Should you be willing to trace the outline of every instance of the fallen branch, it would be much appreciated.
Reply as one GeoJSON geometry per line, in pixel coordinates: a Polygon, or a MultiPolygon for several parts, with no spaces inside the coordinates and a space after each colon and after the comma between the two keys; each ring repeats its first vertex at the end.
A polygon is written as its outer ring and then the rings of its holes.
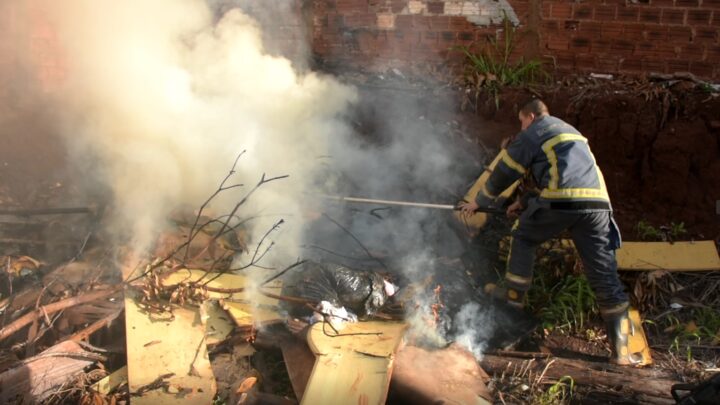
{"type": "Polygon", "coordinates": [[[120,315],[124,311],[124,307],[95,322],[83,329],[68,337],[68,340],[76,341],[85,340],[91,335],[102,328],[106,326],[120,315]]]}
{"type": "Polygon", "coordinates": [[[679,382],[667,373],[650,369],[640,369],[586,361],[576,359],[554,358],[534,358],[530,360],[515,357],[505,356],[485,355],[480,364],[488,373],[501,374],[507,371],[509,365],[514,364],[524,367],[530,367],[536,374],[544,373],[543,378],[547,381],[557,381],[565,376],[571,376],[577,385],[592,386],[603,386],[613,388],[621,388],[632,392],[660,398],[670,398],[670,390],[672,385],[679,382]]]}
{"type": "Polygon", "coordinates": [[[122,285],[103,290],[91,292],[62,300],[40,307],[36,310],[26,314],[19,318],[0,330],[0,341],[4,340],[20,330],[24,327],[38,319],[42,316],[48,315],[71,307],[89,302],[106,298],[114,294],[122,289],[122,285]]]}

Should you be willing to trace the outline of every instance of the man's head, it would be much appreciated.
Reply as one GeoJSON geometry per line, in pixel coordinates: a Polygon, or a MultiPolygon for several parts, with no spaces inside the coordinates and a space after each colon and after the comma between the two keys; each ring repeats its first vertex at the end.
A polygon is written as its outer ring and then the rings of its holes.
{"type": "Polygon", "coordinates": [[[524,130],[535,120],[535,118],[549,114],[548,109],[544,102],[538,99],[533,99],[524,105],[520,110],[518,114],[518,117],[521,123],[521,129],[524,130]]]}

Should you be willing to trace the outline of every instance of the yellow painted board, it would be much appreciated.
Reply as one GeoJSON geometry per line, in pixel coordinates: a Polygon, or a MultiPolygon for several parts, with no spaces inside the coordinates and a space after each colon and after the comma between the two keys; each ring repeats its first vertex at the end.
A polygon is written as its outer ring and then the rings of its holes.
{"type": "MultiPolygon", "coordinates": [[[[237,325],[242,327],[283,320],[277,310],[279,301],[256,292],[251,294],[252,288],[247,290],[230,294],[209,291],[209,297],[223,300],[223,308],[228,311],[237,325]]],[[[251,281],[246,276],[238,274],[222,274],[218,276],[214,273],[206,275],[206,271],[182,269],[171,274],[163,280],[163,285],[171,285],[183,282],[188,282],[200,280],[213,280],[208,283],[209,287],[228,289],[242,288],[251,285],[251,281]]],[[[263,288],[280,290],[282,284],[278,279],[263,288]]]]}
{"type": "Polygon", "coordinates": [[[354,324],[349,324],[340,332],[340,336],[327,336],[333,333],[330,327],[317,322],[308,332],[308,345],[316,356],[316,360],[301,402],[305,405],[324,405],[347,404],[380,405],[385,404],[391,375],[395,352],[402,339],[407,325],[402,323],[386,322],[362,322],[354,324]],[[367,335],[352,335],[363,332],[367,335]]]}
{"type": "MultiPolygon", "coordinates": [[[[679,272],[708,271],[715,271],[720,270],[720,258],[714,241],[692,241],[690,242],[623,242],[621,248],[616,251],[616,258],[619,269],[633,271],[650,271],[661,270],[679,272]]],[[[574,248],[573,240],[563,239],[559,242],[562,247],[574,248]]]]}
{"type": "Polygon", "coordinates": [[[616,253],[619,268],[625,270],[657,270],[682,271],[686,272],[720,270],[720,259],[714,241],[697,241],[693,242],[624,242],[621,248],[616,253]]]}
{"type": "Polygon", "coordinates": [[[205,329],[201,323],[199,309],[174,308],[174,319],[159,320],[153,319],[137,305],[135,291],[125,290],[125,306],[128,384],[131,394],[156,381],[162,375],[173,374],[164,380],[170,386],[166,389],[154,389],[132,399],[133,405],[198,404],[211,404],[217,388],[215,378],[211,368],[205,343],[205,329]],[[191,376],[191,366],[194,366],[194,372],[191,376]]]}
{"type": "MultiPolygon", "coordinates": [[[[481,189],[485,184],[501,159],[501,154],[499,153],[479,177],[464,197],[465,201],[474,201],[481,189]]],[[[457,220],[472,229],[480,229],[486,224],[488,217],[487,213],[478,212],[468,216],[463,215],[460,211],[456,211],[454,215],[457,220]]],[[[509,198],[518,186],[521,181],[517,181],[500,194],[500,197],[507,199],[509,198]]]]}
{"type": "Polygon", "coordinates": [[[216,301],[209,300],[202,303],[201,313],[208,318],[205,320],[206,340],[206,344],[210,346],[216,345],[226,340],[233,330],[235,326],[231,319],[231,317],[216,301]]]}
{"type": "Polygon", "coordinates": [[[106,395],[110,393],[120,385],[125,382],[127,382],[127,366],[124,366],[110,374],[98,381],[92,385],[92,389],[101,394],[106,395]]]}

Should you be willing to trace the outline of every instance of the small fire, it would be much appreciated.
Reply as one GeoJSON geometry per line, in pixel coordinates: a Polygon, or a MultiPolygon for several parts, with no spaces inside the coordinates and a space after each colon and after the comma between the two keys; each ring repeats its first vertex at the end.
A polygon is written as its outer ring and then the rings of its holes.
{"type": "Polygon", "coordinates": [[[439,314],[440,309],[445,308],[441,301],[441,297],[440,296],[442,287],[439,285],[433,290],[434,296],[434,303],[430,305],[433,315],[433,319],[429,322],[429,326],[436,327],[438,322],[440,319],[440,312],[439,314]]]}

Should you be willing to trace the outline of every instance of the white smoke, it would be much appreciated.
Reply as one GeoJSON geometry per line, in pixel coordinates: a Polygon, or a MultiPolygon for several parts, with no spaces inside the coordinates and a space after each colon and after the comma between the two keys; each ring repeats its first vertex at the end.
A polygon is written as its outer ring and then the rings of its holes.
{"type": "MultiPolygon", "coordinates": [[[[59,53],[65,64],[66,75],[55,95],[64,133],[76,160],[94,159],[88,166],[113,191],[117,212],[115,227],[130,232],[137,248],[147,246],[161,228],[162,221],[173,208],[182,204],[197,206],[216,188],[239,152],[248,150],[239,162],[234,182],[244,183],[247,192],[265,172],[268,176],[287,175],[291,178],[264,186],[242,210],[248,216],[262,211],[263,215],[254,224],[256,233],[263,233],[280,217],[299,220],[302,209],[299,201],[316,173],[317,157],[324,154],[330,137],[341,135],[346,129],[339,116],[356,97],[353,90],[328,77],[312,73],[298,74],[287,59],[264,52],[260,31],[255,21],[237,9],[232,9],[217,19],[204,0],[102,1],[67,0],[62,2],[46,0],[43,12],[57,33],[59,53]]],[[[287,242],[283,251],[289,256],[298,255],[292,249],[298,245],[296,228],[291,225],[283,237],[287,242]]],[[[239,189],[227,206],[232,206],[245,191],[239,189]]]]}
{"type": "Polygon", "coordinates": [[[477,302],[471,302],[464,305],[455,316],[454,325],[456,329],[455,342],[472,352],[476,359],[480,360],[489,340],[492,336],[492,332],[496,327],[493,310],[486,308],[483,310],[477,302]]]}

